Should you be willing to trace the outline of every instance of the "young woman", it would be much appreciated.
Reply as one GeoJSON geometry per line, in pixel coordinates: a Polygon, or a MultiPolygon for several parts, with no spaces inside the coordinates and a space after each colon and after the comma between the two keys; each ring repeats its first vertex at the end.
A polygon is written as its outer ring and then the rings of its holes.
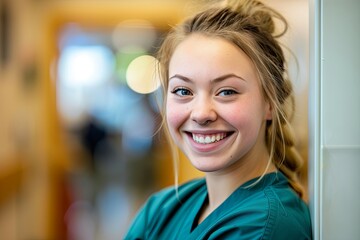
{"type": "Polygon", "coordinates": [[[291,84],[287,77],[284,56],[275,35],[274,18],[280,19],[284,24],[286,30],[286,21],[280,14],[257,1],[229,1],[219,7],[211,8],[199,13],[176,28],[166,38],[159,52],[159,58],[165,98],[164,116],[166,129],[172,142],[184,152],[194,167],[205,173],[205,178],[193,180],[178,187],[166,189],[153,195],[138,214],[125,239],[306,239],[312,239],[311,223],[308,208],[301,198],[302,189],[297,179],[297,172],[302,162],[294,147],[288,118],[292,113],[293,96],[291,84]]]}

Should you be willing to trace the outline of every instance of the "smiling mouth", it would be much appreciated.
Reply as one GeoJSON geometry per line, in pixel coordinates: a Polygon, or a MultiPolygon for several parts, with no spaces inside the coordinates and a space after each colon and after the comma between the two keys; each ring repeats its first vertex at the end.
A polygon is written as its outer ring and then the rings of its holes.
{"type": "Polygon", "coordinates": [[[191,133],[193,139],[196,143],[205,144],[209,144],[221,141],[222,140],[232,134],[230,133],[222,132],[224,133],[208,134],[199,134],[191,133]]]}

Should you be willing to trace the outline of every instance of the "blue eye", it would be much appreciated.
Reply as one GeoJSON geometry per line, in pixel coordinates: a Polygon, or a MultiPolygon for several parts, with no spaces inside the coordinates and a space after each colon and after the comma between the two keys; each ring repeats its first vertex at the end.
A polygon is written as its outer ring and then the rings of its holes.
{"type": "Polygon", "coordinates": [[[235,94],[237,94],[237,92],[233,90],[229,89],[225,89],[227,90],[223,90],[217,95],[222,96],[227,96],[235,94]]]}
{"type": "Polygon", "coordinates": [[[191,91],[185,88],[177,88],[171,92],[173,93],[180,96],[187,96],[192,95],[191,91]]]}

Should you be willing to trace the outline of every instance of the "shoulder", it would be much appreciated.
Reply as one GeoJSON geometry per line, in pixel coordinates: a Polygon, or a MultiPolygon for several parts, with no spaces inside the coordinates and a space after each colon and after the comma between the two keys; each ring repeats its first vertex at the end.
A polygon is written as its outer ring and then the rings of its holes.
{"type": "Polygon", "coordinates": [[[213,231],[207,232],[215,239],[265,239],[275,239],[279,240],[286,239],[311,239],[311,224],[309,211],[307,206],[291,188],[286,178],[280,173],[266,176],[257,184],[252,187],[240,189],[227,201],[227,212],[225,216],[212,227],[213,231]]]}
{"type": "Polygon", "coordinates": [[[288,180],[280,172],[277,177],[278,178],[274,183],[263,190],[265,196],[268,202],[268,219],[264,234],[264,239],[311,239],[311,223],[309,210],[307,205],[292,189],[289,185],[288,180]]]}
{"type": "Polygon", "coordinates": [[[151,195],[146,202],[142,207],[133,221],[130,228],[127,233],[125,239],[146,239],[151,232],[155,234],[160,227],[166,226],[173,213],[177,211],[182,208],[183,202],[186,202],[195,195],[197,195],[200,189],[206,188],[205,181],[204,179],[197,179],[185,183],[181,185],[177,188],[173,186],[163,189],[151,195]]]}

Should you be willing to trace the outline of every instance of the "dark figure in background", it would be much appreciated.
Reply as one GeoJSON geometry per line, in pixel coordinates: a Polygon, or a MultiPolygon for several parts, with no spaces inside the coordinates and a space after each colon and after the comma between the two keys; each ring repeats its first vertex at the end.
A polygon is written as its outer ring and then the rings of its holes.
{"type": "Polygon", "coordinates": [[[96,160],[96,152],[100,143],[104,142],[108,135],[106,130],[104,126],[100,124],[97,120],[92,117],[89,117],[89,120],[86,122],[81,130],[81,140],[85,148],[88,152],[90,154],[91,168],[93,170],[95,170],[96,160]]]}

